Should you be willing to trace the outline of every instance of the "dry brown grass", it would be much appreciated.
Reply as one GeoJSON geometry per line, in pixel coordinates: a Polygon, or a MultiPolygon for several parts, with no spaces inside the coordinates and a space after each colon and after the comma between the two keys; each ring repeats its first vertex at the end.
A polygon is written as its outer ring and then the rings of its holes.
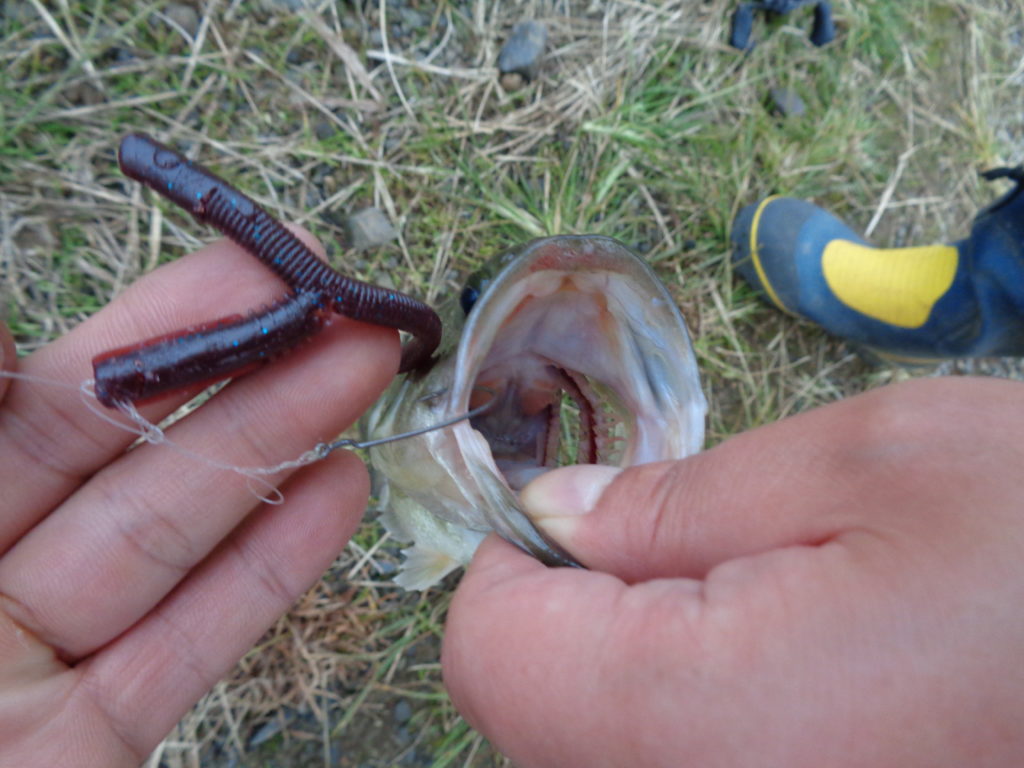
{"type": "MultiPolygon", "coordinates": [[[[201,23],[193,37],[167,21],[167,3],[7,2],[0,50],[2,159],[0,170],[0,265],[7,318],[25,354],[81,321],[142,273],[212,238],[210,233],[119,175],[114,158],[117,141],[128,130],[149,130],[215,167],[283,218],[304,223],[328,243],[336,267],[432,300],[451,294],[463,276],[507,244],[540,234],[589,231],[610,234],[643,251],[666,279],[692,325],[711,406],[710,440],[911,374],[866,364],[840,342],[765,307],[733,280],[727,256],[728,223],[740,206],[774,191],[815,199],[886,245],[951,240],[963,234],[974,211],[995,193],[977,182],[978,168],[1024,161],[1024,12],[1014,0],[835,0],[840,39],[824,51],[806,43],[806,15],[757,32],[764,42],[747,58],[723,46],[732,1],[508,2],[309,3],[301,12],[282,11],[282,3],[197,2],[201,23]],[[544,20],[551,34],[541,79],[519,92],[498,87],[492,63],[513,22],[528,15],[544,20]],[[344,249],[344,213],[372,203],[385,211],[401,232],[397,245],[365,254],[344,249]],[[766,112],[765,93],[777,84],[797,89],[809,105],[807,119],[779,121],[766,112]],[[422,23],[395,31],[407,6],[419,10],[422,23]],[[379,40],[371,34],[383,19],[390,34],[379,40]]],[[[395,549],[368,524],[332,570],[184,720],[149,762],[154,766],[232,765],[394,765],[412,754],[422,765],[504,765],[455,714],[442,689],[437,658],[447,593],[402,594],[387,583],[395,549]],[[399,700],[411,706],[395,718],[399,700]]],[[[1016,365],[999,361],[974,367],[1013,375],[1016,365]]]]}

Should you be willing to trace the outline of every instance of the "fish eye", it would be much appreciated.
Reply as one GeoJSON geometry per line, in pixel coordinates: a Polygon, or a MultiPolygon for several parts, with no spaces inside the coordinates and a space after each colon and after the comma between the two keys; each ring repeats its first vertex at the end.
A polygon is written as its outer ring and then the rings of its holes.
{"type": "Polygon", "coordinates": [[[466,285],[462,291],[460,297],[460,305],[465,315],[469,314],[480,295],[480,291],[475,285],[466,285]]]}
{"type": "Polygon", "coordinates": [[[470,274],[466,280],[460,296],[460,305],[465,315],[468,315],[479,299],[489,288],[495,277],[506,265],[518,257],[518,251],[509,251],[490,261],[486,266],[470,274]]]}

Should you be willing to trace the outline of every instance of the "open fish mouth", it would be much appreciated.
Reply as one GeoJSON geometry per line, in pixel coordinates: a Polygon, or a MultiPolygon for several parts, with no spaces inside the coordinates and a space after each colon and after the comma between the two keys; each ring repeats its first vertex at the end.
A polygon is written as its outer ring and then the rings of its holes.
{"type": "Polygon", "coordinates": [[[549,564],[577,564],[571,556],[541,534],[521,510],[514,494],[536,476],[563,464],[588,463],[624,466],[689,455],[701,449],[706,406],[685,322],[667,291],[648,266],[614,239],[596,236],[560,236],[538,240],[505,257],[509,264],[489,282],[471,309],[456,352],[453,381],[446,410],[458,414],[493,399],[485,414],[451,428],[467,466],[493,502],[482,509],[489,526],[549,564]]]}
{"type": "Polygon", "coordinates": [[[642,260],[612,238],[585,235],[541,238],[503,255],[472,277],[459,302],[448,306],[441,352],[431,368],[395,380],[364,420],[366,437],[375,438],[421,429],[417,436],[376,446],[370,455],[384,509],[380,520],[395,539],[412,542],[395,583],[410,589],[428,588],[457,566],[468,563],[482,539],[492,530],[548,565],[579,565],[575,558],[537,529],[519,504],[518,490],[540,474],[562,464],[595,463],[623,466],[686,456],[701,449],[706,407],[687,327],[668,291],[642,260]],[[439,429],[424,429],[491,403],[472,419],[439,429]]]}

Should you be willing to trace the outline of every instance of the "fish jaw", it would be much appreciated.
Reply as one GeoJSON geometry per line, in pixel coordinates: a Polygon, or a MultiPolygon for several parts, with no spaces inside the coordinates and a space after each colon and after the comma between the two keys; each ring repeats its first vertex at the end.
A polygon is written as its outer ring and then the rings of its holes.
{"type": "Polygon", "coordinates": [[[538,531],[518,503],[517,489],[534,476],[558,465],[564,393],[571,392],[569,408],[579,412],[577,459],[622,466],[683,457],[701,448],[706,406],[685,322],[664,286],[645,263],[612,238],[593,236],[559,236],[534,241],[502,258],[506,265],[475,302],[460,335],[429,373],[397,382],[376,406],[369,422],[370,436],[382,436],[429,425],[494,400],[493,408],[475,420],[376,448],[371,458],[375,469],[387,478],[394,503],[384,522],[396,537],[416,544],[406,553],[415,575],[404,581],[427,586],[428,575],[443,572],[446,558],[467,563],[478,541],[491,529],[549,565],[579,565],[570,555],[538,531]]]}

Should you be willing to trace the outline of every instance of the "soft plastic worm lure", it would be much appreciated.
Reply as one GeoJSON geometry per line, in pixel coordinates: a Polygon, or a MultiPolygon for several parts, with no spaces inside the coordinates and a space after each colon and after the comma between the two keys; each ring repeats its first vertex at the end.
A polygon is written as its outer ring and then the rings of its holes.
{"type": "Polygon", "coordinates": [[[144,402],[201,383],[209,383],[246,371],[285,352],[320,329],[330,311],[357,320],[407,331],[414,337],[403,349],[400,371],[410,371],[427,365],[441,337],[441,321],[430,307],[406,295],[342,275],[321,260],[293,234],[253,200],[206,169],[144,134],[130,134],[121,141],[118,164],[126,175],[145,184],[190,213],[200,222],[211,224],[274,271],[293,292],[259,312],[245,316],[235,315],[103,353],[93,359],[96,396],[103,405],[113,406],[120,402],[144,402]]]}

